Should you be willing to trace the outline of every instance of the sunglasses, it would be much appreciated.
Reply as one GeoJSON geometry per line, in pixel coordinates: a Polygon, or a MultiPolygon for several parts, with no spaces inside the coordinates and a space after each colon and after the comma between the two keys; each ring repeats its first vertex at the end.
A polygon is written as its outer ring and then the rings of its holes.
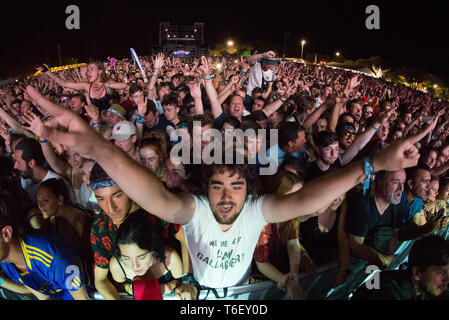
{"type": "Polygon", "coordinates": [[[355,137],[356,135],[356,134],[352,132],[348,131],[346,131],[345,134],[345,136],[350,137],[348,136],[355,137]]]}
{"type": "Polygon", "coordinates": [[[365,113],[372,114],[373,114],[373,111],[366,110],[365,113]]]}

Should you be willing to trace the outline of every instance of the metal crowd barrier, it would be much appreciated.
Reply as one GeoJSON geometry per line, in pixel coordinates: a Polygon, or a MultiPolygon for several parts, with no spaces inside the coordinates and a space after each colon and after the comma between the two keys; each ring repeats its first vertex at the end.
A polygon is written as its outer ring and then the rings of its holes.
{"type": "MultiPolygon", "coordinates": [[[[338,262],[319,267],[316,274],[309,276],[301,274],[298,281],[310,300],[346,300],[350,299],[355,290],[371,279],[380,270],[373,270],[367,273],[368,262],[364,260],[352,258],[351,263],[350,270],[345,283],[335,288],[333,286],[338,269],[338,262]]],[[[268,280],[252,284],[219,289],[204,289],[199,292],[199,300],[283,300],[287,299],[287,292],[277,289],[277,284],[272,281],[268,280]]],[[[407,262],[409,252],[415,240],[401,242],[395,253],[395,258],[390,267],[385,270],[397,270],[403,263],[407,262]]],[[[35,300],[35,297],[19,295],[0,287],[0,299],[15,300],[35,300]]],[[[449,233],[449,227],[444,230],[439,230],[435,234],[448,239],[449,233]]],[[[104,298],[96,291],[90,295],[93,300],[104,300],[104,298]]],[[[132,296],[125,294],[120,294],[121,300],[133,300],[132,296]]],[[[178,298],[172,294],[164,296],[164,300],[177,300],[178,298]]]]}

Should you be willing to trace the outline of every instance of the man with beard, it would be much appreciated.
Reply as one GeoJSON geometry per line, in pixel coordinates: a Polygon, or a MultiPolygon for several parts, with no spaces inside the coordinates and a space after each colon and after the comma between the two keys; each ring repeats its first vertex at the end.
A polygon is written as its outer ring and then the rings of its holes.
{"type": "Polygon", "coordinates": [[[44,168],[45,158],[42,152],[39,142],[31,138],[23,138],[16,146],[13,155],[13,159],[15,160],[14,169],[18,170],[21,176],[21,183],[23,188],[34,203],[37,203],[37,190],[42,182],[51,178],[62,179],[62,177],[49,169],[44,168]]]}
{"type": "Polygon", "coordinates": [[[421,227],[417,227],[407,223],[408,219],[409,211],[406,201],[402,201],[402,195],[406,178],[405,170],[399,170],[391,172],[385,171],[379,172],[376,176],[375,186],[373,190],[364,194],[361,191],[353,193],[347,200],[347,212],[345,228],[349,235],[349,245],[353,256],[366,260],[370,263],[383,267],[387,267],[392,263],[397,240],[409,240],[417,238],[431,232],[438,226],[440,218],[433,219],[421,227]],[[388,228],[393,231],[390,236],[388,245],[381,250],[375,243],[376,233],[380,230],[385,230],[388,228]],[[377,250],[372,247],[376,246],[377,250]]]}
{"type": "Polygon", "coordinates": [[[440,236],[432,235],[428,236],[416,241],[410,251],[406,270],[394,270],[381,272],[380,276],[379,289],[373,290],[366,289],[366,286],[361,286],[355,293],[352,300],[437,300],[442,299],[447,300],[449,297],[448,287],[449,279],[449,242],[440,236]]]}

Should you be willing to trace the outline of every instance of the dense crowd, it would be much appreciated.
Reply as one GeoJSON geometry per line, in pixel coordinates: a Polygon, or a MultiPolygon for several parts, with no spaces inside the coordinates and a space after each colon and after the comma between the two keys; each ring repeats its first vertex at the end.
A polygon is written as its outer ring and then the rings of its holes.
{"type": "Polygon", "coordinates": [[[337,261],[339,267],[333,287],[346,284],[353,256],[386,270],[394,260],[394,252],[402,241],[417,239],[409,255],[407,269],[384,272],[381,289],[362,294],[367,299],[430,299],[446,297],[449,278],[449,243],[434,233],[447,228],[449,197],[449,139],[447,103],[425,93],[362,74],[321,66],[282,61],[270,51],[248,57],[166,57],[162,54],[140,57],[141,67],[130,59],[105,62],[95,61],[83,66],[53,73],[46,64],[38,67],[39,75],[1,88],[0,95],[0,229],[0,294],[6,299],[90,299],[96,291],[105,299],[120,299],[124,294],[139,299],[160,299],[170,294],[182,299],[197,299],[200,289],[225,288],[271,279],[291,299],[308,299],[297,278],[304,274],[313,276],[320,267],[337,261]]]}

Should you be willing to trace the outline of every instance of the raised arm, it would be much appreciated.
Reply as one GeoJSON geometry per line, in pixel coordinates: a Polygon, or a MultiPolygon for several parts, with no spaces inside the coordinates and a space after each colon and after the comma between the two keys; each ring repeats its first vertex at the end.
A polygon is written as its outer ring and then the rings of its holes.
{"type": "Polygon", "coordinates": [[[119,148],[105,139],[88,126],[78,115],[58,105],[51,103],[30,85],[27,89],[43,107],[54,116],[63,127],[68,128],[68,132],[44,126],[41,131],[40,137],[53,142],[59,150],[70,149],[76,152],[83,157],[97,161],[108,174],[127,195],[145,210],[171,223],[184,224],[190,221],[195,210],[194,200],[190,194],[174,194],[167,190],[158,178],[146,168],[138,164],[119,148]]]}
{"type": "Polygon", "coordinates": [[[55,74],[52,73],[49,69],[47,65],[43,65],[44,67],[45,68],[40,67],[37,69],[48,76],[53,80],[60,86],[76,90],[88,90],[88,83],[82,82],[69,82],[59,77],[55,74]]]}
{"type": "Polygon", "coordinates": [[[303,124],[303,126],[305,130],[311,130],[313,126],[318,120],[323,113],[335,103],[335,100],[331,99],[328,98],[328,99],[312,112],[305,120],[303,124]]]}
{"type": "Polygon", "coordinates": [[[164,54],[160,52],[153,60],[153,72],[148,88],[148,98],[150,99],[154,99],[155,97],[155,86],[157,79],[159,73],[164,63],[164,54]]]}
{"type": "MultiPolygon", "coordinates": [[[[300,216],[311,214],[320,209],[324,203],[330,203],[335,199],[348,191],[363,181],[365,177],[364,172],[364,165],[362,161],[357,161],[337,171],[325,175],[308,183],[301,189],[293,194],[285,195],[272,194],[267,196],[263,203],[263,213],[267,222],[270,223],[282,222],[300,216]]],[[[374,169],[376,172],[382,170],[393,171],[417,165],[419,157],[419,152],[413,144],[417,141],[412,137],[402,141],[397,141],[375,155],[373,159],[374,169]]]]}
{"type": "Polygon", "coordinates": [[[266,115],[268,117],[278,110],[285,101],[292,95],[296,92],[296,88],[294,87],[288,87],[282,95],[271,103],[265,106],[262,110],[266,115]]]}
{"type": "MultiPolygon", "coordinates": [[[[46,160],[50,166],[56,173],[61,175],[68,181],[72,181],[72,167],[69,163],[58,156],[49,142],[41,140],[41,146],[44,156],[46,160]]],[[[41,130],[43,123],[41,119],[31,112],[27,112],[23,117],[24,121],[29,125],[32,132],[38,136],[41,130]]]]}
{"type": "Polygon", "coordinates": [[[137,106],[137,119],[136,124],[137,138],[138,140],[142,138],[143,136],[144,119],[147,112],[147,109],[148,97],[140,96],[136,102],[137,106]]]}
{"type": "Polygon", "coordinates": [[[108,81],[106,84],[106,86],[111,88],[114,89],[119,90],[123,90],[127,88],[128,86],[128,84],[127,83],[112,81],[108,81]]]}
{"type": "Polygon", "coordinates": [[[210,73],[208,63],[206,57],[202,56],[201,59],[201,63],[200,70],[203,72],[204,76],[204,83],[206,91],[210,101],[211,105],[212,112],[214,119],[218,118],[223,112],[222,106],[218,100],[217,92],[212,83],[212,81],[210,77],[210,73]]]}
{"type": "Polygon", "coordinates": [[[273,51],[269,51],[267,52],[253,55],[248,58],[248,64],[252,66],[256,61],[261,59],[265,57],[273,58],[275,57],[275,53],[273,51]]]}
{"type": "Polygon", "coordinates": [[[195,106],[195,115],[204,114],[204,109],[202,100],[202,96],[201,87],[199,79],[195,79],[195,80],[188,83],[187,84],[189,88],[190,92],[191,95],[194,100],[195,106]]]}
{"type": "Polygon", "coordinates": [[[383,112],[378,114],[375,119],[373,123],[369,126],[368,126],[364,132],[360,133],[351,145],[340,157],[340,162],[342,166],[344,166],[352,161],[356,156],[366,145],[371,139],[382,123],[387,122],[390,116],[393,111],[393,110],[383,112]]]}
{"type": "Polygon", "coordinates": [[[225,90],[222,92],[220,94],[218,98],[219,103],[222,104],[234,91],[235,86],[239,81],[240,79],[238,75],[234,75],[226,86],[225,90]]]}
{"type": "Polygon", "coordinates": [[[30,132],[21,127],[21,125],[12,117],[2,108],[0,106],[0,118],[1,118],[6,122],[9,127],[17,133],[23,134],[28,137],[34,138],[34,135],[30,132]]]}

